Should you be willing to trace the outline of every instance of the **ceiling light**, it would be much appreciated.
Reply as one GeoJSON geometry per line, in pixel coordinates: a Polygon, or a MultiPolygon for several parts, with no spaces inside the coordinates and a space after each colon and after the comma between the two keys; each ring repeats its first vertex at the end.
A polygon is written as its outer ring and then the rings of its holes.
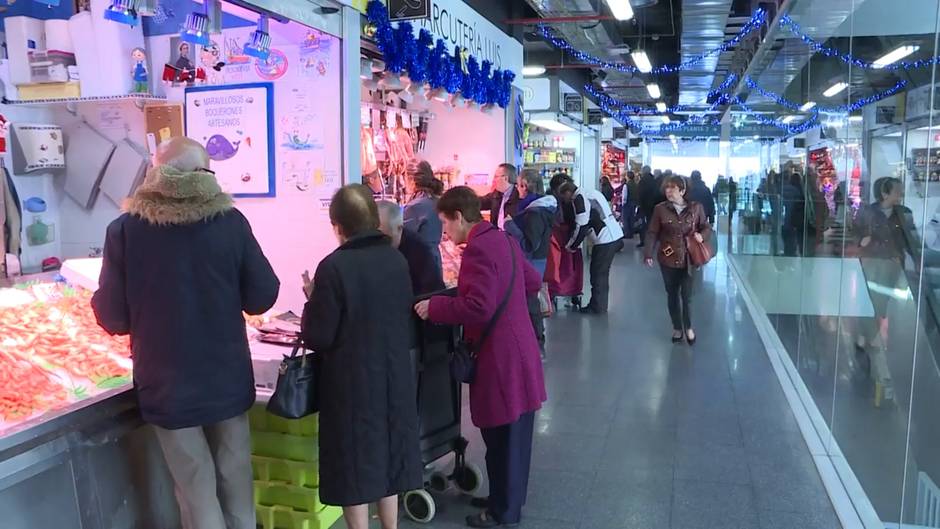
{"type": "Polygon", "coordinates": [[[848,119],[849,122],[853,122],[857,123],[863,121],[863,117],[859,115],[854,115],[856,116],[850,116],[848,119]]]}
{"type": "Polygon", "coordinates": [[[129,25],[136,26],[139,20],[137,10],[137,0],[113,0],[110,5],[104,12],[104,18],[107,20],[129,25]]]}
{"type": "Polygon", "coordinates": [[[659,99],[662,94],[659,86],[655,83],[650,83],[646,87],[650,96],[654,99],[659,99]]]}
{"type": "Polygon", "coordinates": [[[760,136],[758,135],[754,135],[753,138],[755,140],[759,140],[760,138],[760,136]]]}
{"type": "Polygon", "coordinates": [[[633,9],[629,0],[607,0],[607,3],[614,17],[618,20],[623,21],[632,19],[634,15],[633,9]]]}
{"type": "Polygon", "coordinates": [[[263,61],[267,60],[270,54],[272,39],[268,32],[268,19],[265,14],[260,16],[256,30],[251,33],[248,40],[243,47],[243,52],[247,55],[263,61]]]}
{"type": "Polygon", "coordinates": [[[186,18],[179,36],[183,41],[204,46],[209,46],[209,36],[208,29],[209,21],[207,13],[191,12],[186,18]]]}
{"type": "Polygon", "coordinates": [[[641,51],[635,51],[631,53],[631,56],[635,65],[641,73],[648,73],[652,71],[652,65],[650,61],[648,56],[645,51],[639,50],[641,51]]]}
{"type": "Polygon", "coordinates": [[[656,103],[656,107],[659,112],[666,112],[667,108],[667,105],[663,102],[661,101],[656,103]]]}
{"type": "Polygon", "coordinates": [[[816,106],[817,103],[813,101],[809,101],[800,107],[800,111],[806,112],[812,109],[816,106]]]}
{"type": "Polygon", "coordinates": [[[838,82],[826,90],[823,94],[826,97],[830,98],[835,96],[848,88],[848,83],[844,82],[838,82]]]}
{"type": "Polygon", "coordinates": [[[665,124],[669,124],[671,122],[670,117],[665,115],[661,117],[662,122],[665,124]]]}
{"type": "Polygon", "coordinates": [[[792,115],[788,115],[782,119],[782,123],[784,124],[788,124],[795,120],[797,116],[792,115]]]}
{"type": "Polygon", "coordinates": [[[546,68],[541,65],[531,65],[529,66],[524,66],[522,70],[523,76],[538,76],[542,75],[546,72],[546,68]]]}
{"type": "Polygon", "coordinates": [[[529,121],[530,124],[552,131],[559,132],[574,132],[574,129],[556,120],[550,119],[534,119],[529,121]]]}
{"type": "Polygon", "coordinates": [[[890,52],[873,62],[873,68],[879,69],[883,68],[900,60],[914,53],[919,50],[919,46],[913,45],[905,45],[907,46],[902,46],[890,52]]]}

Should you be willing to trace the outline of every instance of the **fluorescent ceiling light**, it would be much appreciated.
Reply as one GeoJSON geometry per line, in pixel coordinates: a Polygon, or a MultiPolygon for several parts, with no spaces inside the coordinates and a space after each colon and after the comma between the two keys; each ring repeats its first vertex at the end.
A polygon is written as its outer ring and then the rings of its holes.
{"type": "Polygon", "coordinates": [[[667,108],[667,106],[663,101],[662,103],[661,101],[656,103],[656,107],[659,112],[666,112],[667,108]]]}
{"type": "Polygon", "coordinates": [[[848,83],[844,82],[838,82],[826,90],[823,94],[826,97],[830,98],[835,96],[848,88],[848,83]]]}
{"type": "Polygon", "coordinates": [[[654,99],[659,99],[662,94],[659,86],[655,83],[651,83],[647,85],[647,89],[650,96],[654,99]]]}
{"type": "Polygon", "coordinates": [[[548,119],[534,119],[529,121],[530,124],[552,131],[559,132],[574,132],[574,129],[556,120],[548,119]]]}
{"type": "Polygon", "coordinates": [[[800,107],[800,111],[806,112],[814,108],[817,104],[817,103],[813,101],[809,101],[800,107]]]}
{"type": "Polygon", "coordinates": [[[670,120],[669,116],[664,115],[664,116],[661,117],[662,122],[665,124],[669,124],[671,120],[670,120]]]}
{"type": "Polygon", "coordinates": [[[607,0],[607,3],[614,17],[618,20],[623,21],[632,19],[634,15],[633,9],[629,0],[607,0]]]}
{"type": "Polygon", "coordinates": [[[645,51],[639,50],[641,51],[635,51],[630,54],[636,67],[643,73],[648,73],[652,71],[652,65],[645,51]]]}
{"type": "Polygon", "coordinates": [[[677,138],[674,134],[670,134],[668,138],[674,142],[678,139],[677,138]]]}
{"type": "Polygon", "coordinates": [[[760,136],[758,135],[754,135],[753,138],[755,140],[759,140],[760,138],[760,136]]]}
{"type": "Polygon", "coordinates": [[[794,121],[797,117],[797,116],[792,115],[788,115],[782,119],[782,123],[784,124],[788,124],[794,121]]]}
{"type": "Polygon", "coordinates": [[[913,45],[905,45],[907,46],[902,46],[890,52],[873,62],[873,68],[880,69],[899,61],[899,60],[912,54],[919,50],[919,46],[913,45]]]}
{"type": "Polygon", "coordinates": [[[849,122],[861,122],[863,121],[863,117],[861,116],[850,116],[848,119],[849,122]]]}
{"type": "Polygon", "coordinates": [[[524,66],[522,69],[523,76],[537,76],[542,75],[546,72],[546,68],[541,65],[530,65],[528,66],[524,66]]]}

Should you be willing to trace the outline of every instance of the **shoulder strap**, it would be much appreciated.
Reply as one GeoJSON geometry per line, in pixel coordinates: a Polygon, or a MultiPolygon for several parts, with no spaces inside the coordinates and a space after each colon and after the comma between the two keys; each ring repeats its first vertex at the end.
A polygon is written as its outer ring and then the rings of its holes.
{"type": "Polygon", "coordinates": [[[516,276],[516,261],[515,250],[507,233],[506,236],[510,251],[512,266],[511,278],[509,286],[500,304],[487,324],[476,343],[477,345],[473,348],[475,353],[483,345],[490,334],[496,322],[499,320],[507,305],[512,293],[516,276]]]}

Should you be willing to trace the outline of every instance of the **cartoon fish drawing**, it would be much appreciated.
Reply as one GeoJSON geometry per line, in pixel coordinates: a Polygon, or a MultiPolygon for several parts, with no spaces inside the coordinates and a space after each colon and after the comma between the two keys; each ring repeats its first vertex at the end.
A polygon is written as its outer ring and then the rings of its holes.
{"type": "Polygon", "coordinates": [[[222,161],[227,160],[235,156],[239,149],[240,141],[231,142],[221,134],[215,134],[209,138],[206,144],[206,150],[211,160],[216,161],[222,161]]]}

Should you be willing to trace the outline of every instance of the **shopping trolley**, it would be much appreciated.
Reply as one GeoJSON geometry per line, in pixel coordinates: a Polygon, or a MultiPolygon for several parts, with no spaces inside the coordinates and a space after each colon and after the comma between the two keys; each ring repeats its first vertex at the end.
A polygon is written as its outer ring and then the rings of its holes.
{"type": "MultiPolygon", "coordinates": [[[[438,493],[446,491],[453,485],[463,494],[472,495],[478,493],[483,483],[483,476],[480,468],[466,461],[466,450],[469,444],[461,434],[462,388],[460,383],[453,379],[450,369],[450,360],[461,332],[460,326],[432,324],[415,317],[415,346],[412,351],[417,377],[417,403],[419,419],[419,438],[422,461],[425,468],[424,488],[406,493],[403,498],[404,511],[409,518],[420,523],[429,523],[436,515],[436,504],[432,492],[438,493]],[[454,453],[454,467],[452,472],[447,473],[431,465],[454,453]]],[[[456,289],[450,289],[433,295],[456,295],[456,289]]],[[[418,302],[432,296],[426,295],[418,298],[418,302]]]]}

